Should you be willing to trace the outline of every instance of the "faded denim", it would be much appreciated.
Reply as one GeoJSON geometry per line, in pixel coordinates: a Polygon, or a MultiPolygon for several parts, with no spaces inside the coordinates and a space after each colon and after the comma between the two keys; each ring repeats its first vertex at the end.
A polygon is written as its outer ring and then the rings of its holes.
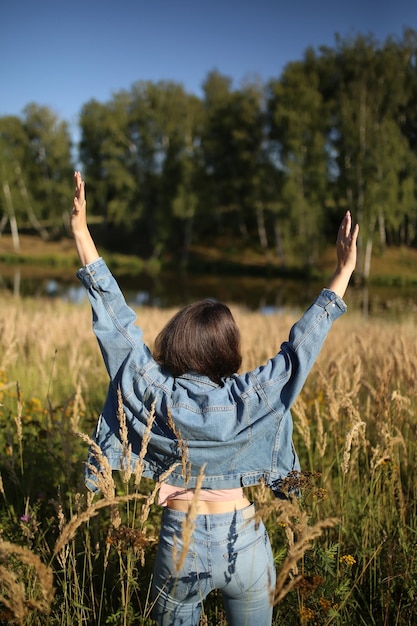
{"type": "Polygon", "coordinates": [[[203,603],[208,594],[217,588],[221,593],[228,626],[268,626],[272,623],[273,600],[275,585],[275,569],[269,538],[262,522],[254,519],[254,505],[247,508],[230,513],[210,515],[197,515],[194,521],[195,526],[190,547],[181,569],[177,572],[175,566],[181,554],[184,513],[168,509],[164,510],[152,585],[153,617],[159,626],[198,626],[203,603]]]}
{"type": "MultiPolygon", "coordinates": [[[[132,452],[131,459],[133,470],[140,453],[141,444],[153,406],[156,410],[150,440],[145,457],[143,475],[156,480],[175,463],[179,464],[169,476],[170,484],[184,486],[184,479],[181,469],[181,449],[176,435],[168,424],[167,415],[171,414],[176,431],[187,445],[190,475],[187,487],[194,487],[200,471],[204,471],[203,489],[224,489],[257,484],[261,479],[278,494],[282,481],[294,470],[299,470],[299,462],[292,443],[292,420],[290,409],[296,399],[334,321],[346,311],[346,304],[334,292],[324,289],[291,330],[289,338],[266,364],[246,373],[233,375],[218,385],[206,377],[191,373],[175,378],[167,370],[160,367],[143,341],[141,329],[136,325],[136,314],[127,304],[116,282],[103,260],[99,259],[79,270],[78,276],[87,290],[93,313],[93,325],[110,379],[106,400],[93,437],[114,469],[120,469],[122,452],[117,415],[117,390],[121,390],[132,452]]],[[[86,478],[89,489],[96,489],[94,472],[89,469],[86,478]]],[[[90,450],[90,464],[97,464],[94,453],[90,450]]],[[[278,348],[271,345],[271,353],[278,348]]]]}

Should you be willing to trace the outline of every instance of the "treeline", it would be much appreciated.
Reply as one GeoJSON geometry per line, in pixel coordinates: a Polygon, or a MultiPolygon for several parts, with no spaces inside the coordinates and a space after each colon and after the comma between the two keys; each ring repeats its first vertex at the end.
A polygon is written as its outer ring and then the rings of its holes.
{"type": "Polygon", "coordinates": [[[329,238],[333,241],[335,228],[347,208],[361,225],[360,272],[367,277],[373,249],[393,245],[417,246],[417,32],[405,29],[401,40],[387,39],[382,45],[369,35],[346,40],[336,36],[334,48],[307,49],[302,60],[288,63],[280,77],[263,84],[253,81],[234,89],[229,78],[215,71],[206,75],[201,98],[185,92],[181,85],[171,82],[138,82],[129,89],[114,94],[109,102],[88,101],[79,113],[80,141],[75,159],[67,124],[46,108],[30,104],[20,117],[0,117],[0,153],[2,189],[0,196],[1,230],[9,224],[17,236],[19,224],[29,224],[45,237],[57,236],[65,230],[74,164],[79,163],[86,177],[90,216],[100,218],[107,243],[140,256],[186,258],[193,244],[200,243],[242,249],[257,249],[286,263],[312,264],[329,238]]]}

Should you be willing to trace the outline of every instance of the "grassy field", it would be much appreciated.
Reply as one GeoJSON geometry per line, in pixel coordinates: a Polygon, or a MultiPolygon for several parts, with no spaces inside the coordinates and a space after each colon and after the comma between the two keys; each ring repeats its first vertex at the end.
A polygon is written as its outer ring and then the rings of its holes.
{"type": "MultiPolygon", "coordinates": [[[[104,476],[102,497],[90,497],[83,486],[83,472],[88,440],[106,393],[106,375],[91,328],[90,308],[52,301],[18,299],[2,293],[0,303],[0,624],[44,625],[151,625],[149,588],[161,510],[154,503],[158,486],[141,478],[139,466],[132,477],[127,471],[104,476]]],[[[417,448],[416,438],[417,350],[415,319],[394,320],[362,319],[359,314],[348,314],[336,323],[293,411],[295,441],[304,472],[295,479],[301,483],[303,495],[299,502],[279,502],[261,487],[249,491],[270,533],[278,574],[278,585],[274,591],[275,625],[409,625],[417,623],[417,539],[416,498],[417,448]]],[[[271,356],[286,337],[296,314],[263,315],[233,308],[243,336],[243,370],[249,370],[271,356]]],[[[173,311],[138,309],[139,318],[148,344],[173,311]]],[[[205,607],[204,623],[216,626],[225,624],[220,598],[214,595],[205,607]]]]}

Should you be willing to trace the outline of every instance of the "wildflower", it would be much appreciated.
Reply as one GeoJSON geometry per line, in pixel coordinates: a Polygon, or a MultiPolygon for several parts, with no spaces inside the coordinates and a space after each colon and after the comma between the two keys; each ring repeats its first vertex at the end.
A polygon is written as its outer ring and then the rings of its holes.
{"type": "Polygon", "coordinates": [[[307,489],[307,488],[312,486],[315,480],[317,480],[322,475],[318,472],[306,472],[308,471],[299,472],[294,470],[288,474],[286,478],[280,481],[279,488],[284,494],[289,494],[295,491],[307,489]]]}
{"type": "Polygon", "coordinates": [[[146,547],[155,542],[156,540],[153,536],[147,537],[142,530],[138,530],[122,525],[117,528],[113,528],[106,539],[106,543],[108,546],[112,545],[120,552],[126,552],[131,548],[141,562],[142,566],[144,565],[144,555],[146,547]]]}
{"type": "Polygon", "coordinates": [[[25,523],[29,523],[30,521],[30,516],[26,514],[25,514],[20,517],[20,521],[24,522],[25,523]]]}
{"type": "Polygon", "coordinates": [[[315,591],[318,587],[324,583],[324,579],[319,575],[315,574],[310,576],[306,575],[302,576],[296,585],[300,589],[302,594],[309,594],[315,591]]]}
{"type": "Polygon", "coordinates": [[[320,501],[326,500],[328,497],[328,493],[327,489],[323,488],[319,488],[313,494],[313,498],[315,498],[320,501]]]}
{"type": "Polygon", "coordinates": [[[349,566],[352,566],[357,563],[356,562],[355,558],[352,555],[348,554],[346,555],[342,555],[339,559],[340,563],[345,564],[349,566]]]}
{"type": "Polygon", "coordinates": [[[332,605],[330,601],[323,596],[321,596],[319,600],[319,603],[322,609],[326,612],[327,612],[331,609],[332,605]]]}
{"type": "Polygon", "coordinates": [[[314,618],[314,611],[310,608],[302,606],[300,610],[300,617],[301,621],[308,621],[314,618]]]}
{"type": "MultiPolygon", "coordinates": [[[[117,550],[122,551],[126,551],[130,549],[137,551],[150,544],[155,542],[155,538],[152,536],[146,536],[143,530],[139,530],[122,525],[120,527],[111,531],[105,542],[114,545],[117,550]]],[[[99,550],[99,544],[97,544],[96,549],[99,550]]]]}

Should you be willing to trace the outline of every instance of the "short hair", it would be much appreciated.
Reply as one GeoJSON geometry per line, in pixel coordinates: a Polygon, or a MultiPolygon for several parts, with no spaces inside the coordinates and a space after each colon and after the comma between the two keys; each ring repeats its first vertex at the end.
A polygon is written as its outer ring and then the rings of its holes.
{"type": "Polygon", "coordinates": [[[222,384],[222,379],[230,376],[238,371],[241,365],[240,333],[228,305],[207,299],[186,306],[177,312],[160,332],[155,340],[153,354],[157,362],[168,369],[175,378],[189,372],[195,372],[201,375],[205,375],[218,384],[222,384]]]}

